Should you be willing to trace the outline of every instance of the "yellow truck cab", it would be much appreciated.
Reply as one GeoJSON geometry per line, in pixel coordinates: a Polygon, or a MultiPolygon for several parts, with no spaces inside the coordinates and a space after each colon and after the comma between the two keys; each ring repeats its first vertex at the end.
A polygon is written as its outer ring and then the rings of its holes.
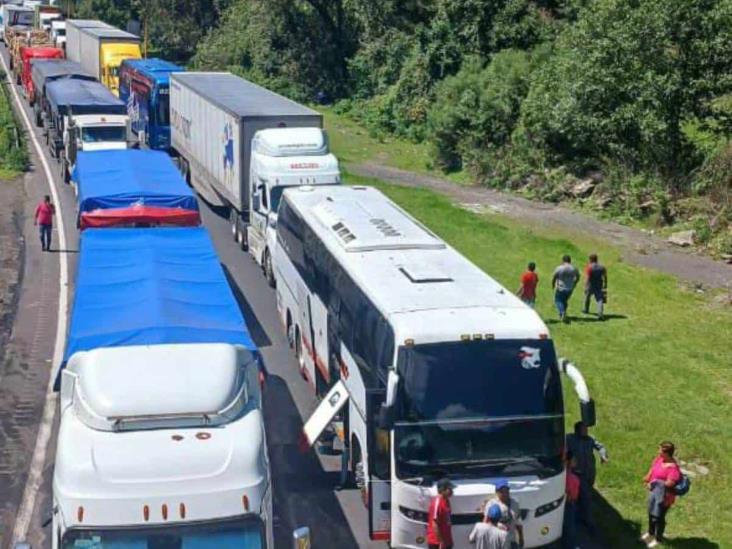
{"type": "Polygon", "coordinates": [[[142,58],[139,44],[129,42],[115,43],[102,43],[100,56],[101,70],[101,82],[116,95],[119,96],[119,69],[123,60],[128,59],[138,59],[142,58]]]}
{"type": "Polygon", "coordinates": [[[94,76],[114,94],[118,96],[119,80],[119,67],[124,59],[141,59],[140,37],[109,25],[100,21],[67,19],[66,41],[67,58],[80,64],[84,70],[94,76]]]}

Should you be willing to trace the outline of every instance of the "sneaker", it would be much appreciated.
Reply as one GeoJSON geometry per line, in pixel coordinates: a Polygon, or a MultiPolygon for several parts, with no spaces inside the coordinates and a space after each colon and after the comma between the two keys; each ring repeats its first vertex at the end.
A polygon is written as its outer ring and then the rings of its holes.
{"type": "Polygon", "coordinates": [[[649,533],[647,532],[640,537],[640,541],[645,542],[643,543],[648,543],[655,538],[649,533]]]}
{"type": "Polygon", "coordinates": [[[657,547],[661,545],[656,539],[654,539],[647,543],[647,547],[650,548],[657,547]]]}
{"type": "Polygon", "coordinates": [[[584,314],[590,314],[588,309],[583,309],[582,312],[584,314]]]}

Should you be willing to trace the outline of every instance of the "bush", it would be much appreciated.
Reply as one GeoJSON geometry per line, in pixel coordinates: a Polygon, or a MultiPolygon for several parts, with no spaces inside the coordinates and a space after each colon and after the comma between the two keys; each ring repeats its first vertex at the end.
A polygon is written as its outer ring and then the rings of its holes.
{"type": "MultiPolygon", "coordinates": [[[[28,157],[23,133],[20,131],[13,113],[10,102],[5,86],[1,84],[2,88],[0,95],[0,168],[11,171],[16,172],[22,171],[26,169],[28,162],[28,157]]],[[[5,80],[5,75],[0,70],[0,80],[5,80]]]]}
{"type": "Polygon", "coordinates": [[[477,56],[467,59],[457,74],[444,80],[437,88],[435,100],[429,112],[428,123],[429,139],[434,145],[438,165],[447,170],[459,169],[466,167],[475,171],[485,171],[485,161],[500,155],[500,150],[508,144],[518,121],[522,101],[528,90],[529,78],[533,69],[532,55],[524,51],[506,50],[496,55],[486,67],[477,56]]]}

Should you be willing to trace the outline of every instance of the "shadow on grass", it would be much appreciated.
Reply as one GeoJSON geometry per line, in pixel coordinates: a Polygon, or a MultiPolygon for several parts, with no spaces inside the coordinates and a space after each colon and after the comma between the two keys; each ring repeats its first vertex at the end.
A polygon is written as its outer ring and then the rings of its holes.
{"type": "MultiPolygon", "coordinates": [[[[619,314],[607,314],[604,316],[604,320],[600,320],[596,315],[592,314],[592,316],[568,316],[569,324],[576,323],[598,323],[619,320],[627,320],[628,316],[619,314]]],[[[563,324],[560,320],[556,318],[545,319],[546,324],[563,324]]]]}

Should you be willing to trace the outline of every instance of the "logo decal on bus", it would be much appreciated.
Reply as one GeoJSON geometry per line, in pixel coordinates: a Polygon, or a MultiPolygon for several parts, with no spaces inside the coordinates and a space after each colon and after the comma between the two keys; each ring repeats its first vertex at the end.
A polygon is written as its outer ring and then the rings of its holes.
{"type": "Polygon", "coordinates": [[[532,369],[539,368],[541,362],[540,353],[540,349],[526,346],[522,346],[518,355],[521,362],[521,366],[525,369],[532,369]]]}

